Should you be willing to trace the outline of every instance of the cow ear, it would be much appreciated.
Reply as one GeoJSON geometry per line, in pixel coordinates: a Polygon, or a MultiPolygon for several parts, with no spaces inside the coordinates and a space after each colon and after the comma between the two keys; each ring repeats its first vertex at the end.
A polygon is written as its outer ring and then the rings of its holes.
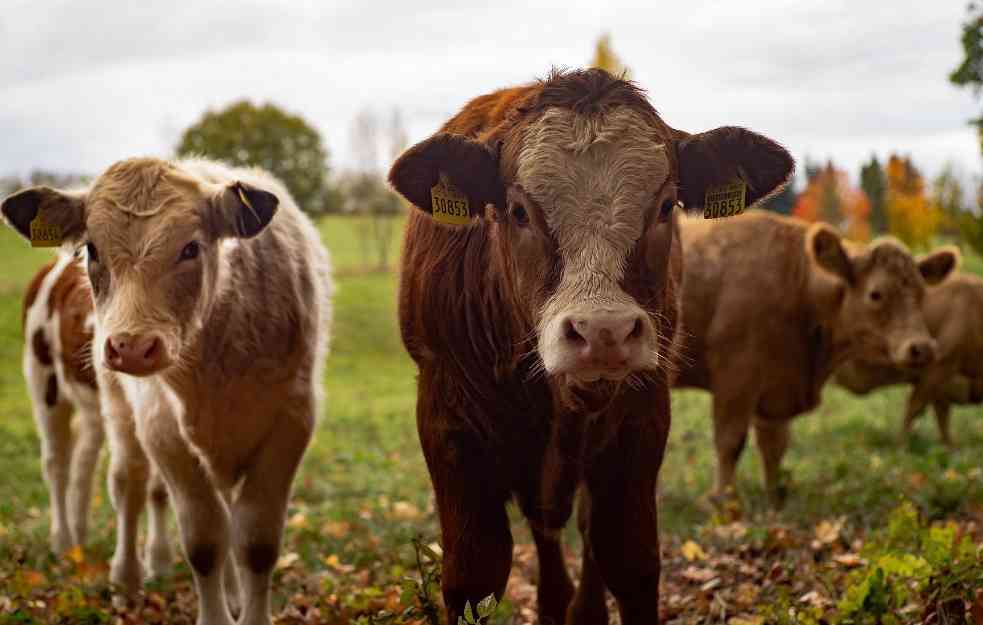
{"type": "Polygon", "coordinates": [[[461,135],[441,132],[409,148],[394,163],[389,173],[389,181],[393,188],[419,209],[432,215],[435,196],[431,191],[438,183],[449,182],[453,187],[451,195],[459,194],[467,201],[468,218],[483,215],[486,204],[504,206],[504,187],[499,174],[497,150],[487,145],[461,135]]]}
{"type": "Polygon", "coordinates": [[[947,246],[943,248],[919,258],[917,264],[919,271],[927,284],[932,285],[938,284],[944,280],[957,269],[961,258],[958,248],[951,246],[947,246]]]}
{"type": "Polygon", "coordinates": [[[826,224],[818,223],[812,226],[808,232],[806,237],[808,253],[819,267],[851,284],[854,280],[853,263],[843,246],[841,236],[826,224]]]}
{"type": "Polygon", "coordinates": [[[276,195],[243,182],[237,181],[223,188],[219,193],[215,201],[216,231],[220,237],[250,238],[256,236],[270,223],[277,211],[279,200],[276,195]]]}
{"type": "Polygon", "coordinates": [[[704,207],[707,190],[737,181],[743,181],[746,186],[746,205],[750,206],[783,188],[794,172],[794,160],[788,151],[779,144],[764,136],[740,127],[721,127],[706,132],[689,135],[678,132],[677,153],[679,170],[680,194],[688,210],[704,207]]]}
{"type": "Polygon", "coordinates": [[[85,221],[84,210],[85,192],[65,192],[46,187],[32,187],[16,193],[6,198],[0,207],[5,222],[25,238],[31,240],[31,223],[39,216],[46,226],[53,227],[62,241],[76,241],[81,238],[85,230],[85,221]]]}

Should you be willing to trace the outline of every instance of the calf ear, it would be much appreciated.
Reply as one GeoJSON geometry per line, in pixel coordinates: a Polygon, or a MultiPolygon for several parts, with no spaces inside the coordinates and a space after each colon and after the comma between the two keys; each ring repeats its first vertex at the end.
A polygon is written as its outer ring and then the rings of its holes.
{"type": "Polygon", "coordinates": [[[229,237],[250,238],[256,236],[270,223],[277,211],[279,201],[276,195],[248,184],[238,181],[225,187],[219,194],[216,201],[217,225],[219,236],[229,237]]]}
{"type": "Polygon", "coordinates": [[[33,187],[16,193],[6,198],[0,207],[4,220],[15,230],[25,238],[31,240],[31,222],[39,216],[46,225],[56,227],[63,241],[74,241],[79,239],[85,231],[84,204],[85,192],[65,192],[46,187],[33,187]]]}
{"type": "Polygon", "coordinates": [[[953,246],[948,246],[919,258],[917,264],[919,271],[928,285],[935,285],[946,279],[950,274],[956,270],[959,264],[961,257],[959,250],[953,246]]]}
{"type": "Polygon", "coordinates": [[[812,226],[808,232],[806,237],[808,253],[817,265],[826,271],[841,278],[848,283],[853,283],[854,279],[853,264],[844,247],[840,235],[827,225],[819,223],[812,226]]]}
{"type": "Polygon", "coordinates": [[[499,175],[497,151],[488,146],[461,135],[441,132],[406,150],[394,163],[389,173],[389,182],[395,189],[417,208],[433,215],[433,200],[431,190],[443,178],[455,188],[451,193],[463,194],[466,199],[469,217],[483,215],[486,204],[504,206],[504,186],[499,175]]]}
{"type": "Polygon", "coordinates": [[[740,127],[722,127],[706,132],[690,135],[682,133],[677,145],[680,186],[679,192],[687,209],[695,209],[704,207],[707,190],[736,181],[743,181],[746,186],[746,206],[752,205],[784,187],[794,171],[794,160],[787,150],[777,143],[761,135],[740,127]]]}

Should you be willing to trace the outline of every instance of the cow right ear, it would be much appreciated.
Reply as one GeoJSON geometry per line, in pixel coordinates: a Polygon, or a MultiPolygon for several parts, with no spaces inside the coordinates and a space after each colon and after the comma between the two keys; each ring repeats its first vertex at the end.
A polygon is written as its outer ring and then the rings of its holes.
{"type": "MultiPolygon", "coordinates": [[[[467,215],[461,215],[466,220],[484,214],[485,205],[504,206],[505,190],[499,174],[497,150],[459,134],[441,132],[409,148],[394,163],[389,173],[389,181],[393,188],[417,208],[433,215],[435,202],[439,205],[445,197],[465,199],[467,215]],[[452,189],[447,193],[431,191],[436,185],[450,183],[452,189]]],[[[459,213],[465,206],[458,201],[455,208],[459,213]]]]}
{"type": "Polygon", "coordinates": [[[818,223],[812,226],[807,235],[807,248],[808,252],[818,266],[830,273],[841,278],[848,283],[853,283],[854,279],[853,263],[843,246],[841,236],[826,224],[818,223]]]}
{"type": "Polygon", "coordinates": [[[77,241],[85,232],[84,204],[85,192],[65,192],[47,187],[32,187],[16,193],[6,198],[0,206],[4,221],[26,239],[31,240],[31,223],[39,216],[47,227],[49,232],[53,230],[62,241],[77,241]]]}

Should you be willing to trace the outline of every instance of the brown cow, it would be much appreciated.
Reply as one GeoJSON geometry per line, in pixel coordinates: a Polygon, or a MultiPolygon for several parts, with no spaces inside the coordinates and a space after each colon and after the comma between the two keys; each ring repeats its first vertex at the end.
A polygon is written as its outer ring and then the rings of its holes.
{"type": "Polygon", "coordinates": [[[417,416],[420,439],[435,491],[445,553],[442,584],[449,623],[456,623],[466,603],[503,592],[510,572],[512,541],[505,503],[515,496],[532,529],[540,561],[539,612],[541,623],[605,623],[604,586],[616,596],[624,625],[657,622],[659,563],[655,486],[670,424],[668,377],[675,348],[682,266],[675,205],[702,206],[707,188],[742,179],[751,203],[785,182],[793,167],[792,157],[774,142],[744,129],[726,127],[691,136],[665,125],[639,88],[599,70],[554,72],[547,80],[474,98],[435,135],[404,152],[390,171],[392,185],[418,208],[409,215],[401,264],[399,312],[403,342],[419,368],[417,416]],[[582,483],[581,527],[585,548],[583,579],[576,597],[562,557],[558,534],[571,514],[575,490],[582,483]],[[459,225],[438,223],[437,218],[464,222],[459,225]]]}
{"type": "Polygon", "coordinates": [[[864,394],[878,387],[901,383],[912,384],[912,389],[907,401],[901,437],[907,440],[914,422],[929,404],[933,406],[942,441],[950,447],[954,446],[949,425],[951,404],[973,404],[983,402],[983,278],[965,273],[957,273],[938,285],[927,289],[923,308],[927,326],[937,344],[935,361],[923,368],[915,370],[897,367],[881,366],[858,359],[849,361],[836,371],[836,382],[854,392],[864,394]]]}
{"type": "Polygon", "coordinates": [[[329,259],[314,228],[279,181],[260,170],[234,169],[205,160],[167,161],[147,158],[119,161],[98,177],[87,192],[67,193],[44,187],[25,190],[4,200],[2,214],[18,232],[29,237],[36,217],[71,244],[82,246],[95,304],[93,354],[111,446],[110,490],[117,513],[118,542],[110,576],[132,593],[140,584],[142,567],[136,553],[136,533],[152,462],[168,486],[199,597],[198,625],[232,625],[229,607],[243,600],[239,625],[270,625],[270,579],[277,558],[291,482],[312,434],[319,409],[322,363],[327,343],[331,286],[329,259]],[[228,597],[222,584],[233,576],[232,553],[241,566],[242,592],[228,597]]]}
{"type": "MultiPolygon", "coordinates": [[[[90,501],[96,466],[104,438],[104,430],[95,372],[91,360],[91,345],[94,323],[94,311],[89,283],[76,255],[61,252],[55,261],[41,268],[30,283],[25,294],[23,313],[25,342],[23,369],[41,442],[43,470],[48,487],[51,510],[51,549],[59,554],[74,545],[83,545],[86,539],[90,501]]],[[[156,477],[152,480],[149,495],[151,510],[146,554],[151,578],[165,573],[170,566],[171,551],[166,530],[167,496],[164,484],[156,477]]]]}
{"type": "Polygon", "coordinates": [[[860,355],[874,362],[922,367],[933,359],[934,343],[925,326],[920,307],[926,283],[935,284],[945,278],[958,261],[951,251],[941,251],[916,263],[900,244],[889,239],[849,250],[831,227],[753,210],[739,219],[710,222],[688,220],[681,226],[687,272],[682,293],[686,338],[677,385],[703,388],[712,391],[715,444],[718,458],[717,498],[732,492],[736,465],[752,424],[763,463],[766,488],[774,505],[782,503],[784,493],[779,482],[780,464],[788,445],[790,419],[817,406],[823,384],[839,364],[860,355]]]}

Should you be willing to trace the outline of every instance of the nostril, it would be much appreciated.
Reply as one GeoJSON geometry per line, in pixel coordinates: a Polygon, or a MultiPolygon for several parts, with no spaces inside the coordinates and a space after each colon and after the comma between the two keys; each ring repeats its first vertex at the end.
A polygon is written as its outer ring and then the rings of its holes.
{"type": "Polygon", "coordinates": [[[641,317],[637,317],[632,328],[630,332],[627,336],[627,340],[637,339],[641,337],[644,331],[644,325],[641,317]]]}
{"type": "Polygon", "coordinates": [[[107,357],[112,360],[115,360],[119,358],[119,353],[113,343],[112,338],[106,340],[105,347],[107,357]]]}
{"type": "Polygon", "coordinates": [[[149,346],[143,355],[144,360],[148,361],[152,361],[156,360],[160,350],[160,340],[156,337],[151,340],[151,342],[149,346]]]}
{"type": "Polygon", "coordinates": [[[564,337],[569,341],[576,343],[586,343],[586,339],[578,332],[573,323],[572,319],[569,318],[564,321],[564,337]]]}

